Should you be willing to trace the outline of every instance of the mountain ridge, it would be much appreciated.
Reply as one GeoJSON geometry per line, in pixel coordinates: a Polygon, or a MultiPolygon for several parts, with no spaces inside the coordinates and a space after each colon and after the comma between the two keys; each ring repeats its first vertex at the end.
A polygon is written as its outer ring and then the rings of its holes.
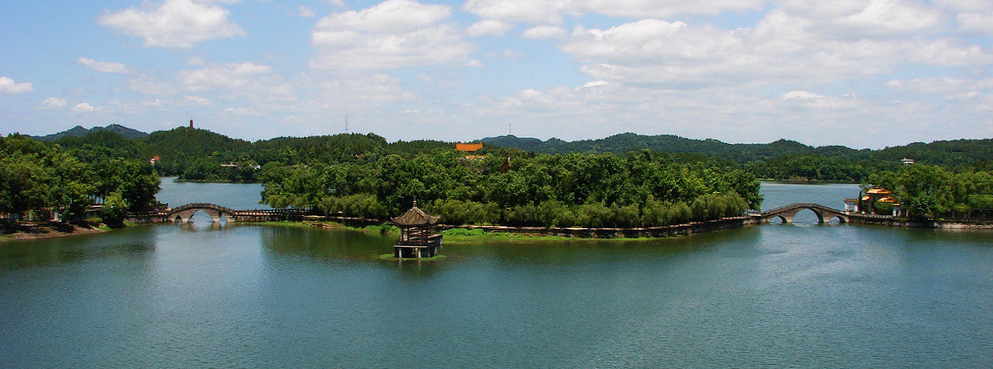
{"type": "Polygon", "coordinates": [[[109,131],[117,134],[127,139],[132,139],[143,138],[150,134],[117,124],[111,124],[104,127],[96,126],[90,129],[86,129],[81,124],[64,131],[43,136],[28,136],[40,141],[56,141],[64,137],[84,137],[93,132],[109,131]]]}

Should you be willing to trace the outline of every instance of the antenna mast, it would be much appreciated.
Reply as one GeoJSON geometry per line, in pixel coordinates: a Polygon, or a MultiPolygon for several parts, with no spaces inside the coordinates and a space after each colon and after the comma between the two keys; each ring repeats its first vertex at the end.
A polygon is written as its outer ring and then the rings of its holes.
{"type": "Polygon", "coordinates": [[[348,128],[348,115],[346,115],[345,118],[345,134],[348,134],[349,129],[348,128]]]}

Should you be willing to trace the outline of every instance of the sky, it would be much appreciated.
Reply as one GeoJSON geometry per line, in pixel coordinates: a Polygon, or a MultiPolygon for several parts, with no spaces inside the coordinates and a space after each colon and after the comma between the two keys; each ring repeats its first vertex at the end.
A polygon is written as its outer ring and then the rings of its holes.
{"type": "Polygon", "coordinates": [[[171,129],[194,120],[197,127],[248,140],[344,133],[375,133],[390,141],[428,139],[463,141],[503,135],[571,140],[603,138],[617,133],[666,134],[736,143],[763,143],[785,138],[816,146],[843,145],[855,148],[877,148],[946,139],[993,137],[993,0],[551,0],[381,1],[319,0],[150,0],[26,1],[2,0],[0,8],[0,133],[50,134],[80,125],[87,127],[119,124],[146,132],[171,129]]]}

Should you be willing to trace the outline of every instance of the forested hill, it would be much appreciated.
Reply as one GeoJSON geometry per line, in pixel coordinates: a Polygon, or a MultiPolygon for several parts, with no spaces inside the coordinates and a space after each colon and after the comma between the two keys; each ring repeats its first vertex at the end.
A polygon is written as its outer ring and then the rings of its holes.
{"type": "Polygon", "coordinates": [[[148,133],[143,132],[120,125],[116,124],[112,124],[105,127],[96,126],[91,129],[87,129],[79,125],[65,131],[53,134],[42,136],[29,136],[40,141],[53,141],[58,140],[64,137],[83,137],[92,133],[105,131],[115,133],[127,139],[134,139],[148,136],[148,133]]]}
{"type": "MultiPolygon", "coordinates": [[[[831,146],[813,147],[794,141],[782,140],[761,144],[731,144],[711,139],[698,140],[669,135],[650,136],[626,133],[600,139],[568,142],[554,138],[544,141],[538,139],[506,136],[483,139],[484,149],[479,154],[491,153],[506,156],[541,154],[590,153],[625,153],[646,150],[674,153],[683,161],[719,160],[751,171],[761,178],[788,180],[829,180],[863,182],[871,173],[899,168],[903,158],[913,159],[917,163],[956,168],[993,169],[993,139],[959,140],[918,143],[876,150],[831,146]]],[[[454,143],[430,140],[387,142],[385,138],[374,134],[350,134],[301,137],[282,137],[253,142],[233,138],[206,130],[181,127],[166,131],[159,131],[132,139],[125,138],[114,131],[138,132],[124,127],[112,125],[106,128],[86,130],[80,127],[63,133],[61,138],[50,142],[74,152],[83,161],[104,157],[148,160],[159,156],[156,168],[161,175],[177,175],[190,180],[221,181],[256,181],[255,169],[272,161],[287,164],[305,164],[315,162],[367,161],[383,155],[396,154],[406,157],[437,150],[452,150],[454,143]],[[82,137],[74,136],[82,130],[88,132],[82,137]]]]}
{"type": "Polygon", "coordinates": [[[813,147],[798,142],[783,139],[765,144],[731,144],[712,139],[699,140],[670,135],[661,135],[651,136],[632,133],[623,133],[602,139],[573,141],[569,142],[554,138],[544,141],[534,138],[521,138],[514,136],[504,136],[482,139],[483,143],[495,146],[516,149],[538,153],[561,154],[573,152],[602,153],[606,152],[621,153],[646,149],[654,151],[678,153],[694,153],[732,160],[739,163],[753,162],[794,155],[815,154],[830,157],[843,157],[853,159],[866,159],[872,151],[867,149],[858,150],[842,146],[813,147]]]}

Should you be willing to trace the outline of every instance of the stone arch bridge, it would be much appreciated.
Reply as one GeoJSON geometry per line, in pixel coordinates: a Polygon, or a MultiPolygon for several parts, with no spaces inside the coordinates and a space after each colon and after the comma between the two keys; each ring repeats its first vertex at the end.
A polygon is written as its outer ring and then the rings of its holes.
{"type": "Polygon", "coordinates": [[[228,222],[253,222],[298,219],[307,214],[308,209],[271,209],[237,210],[222,206],[209,203],[191,203],[179,207],[167,209],[154,216],[155,221],[188,223],[195,213],[202,211],[211,217],[213,223],[217,223],[223,218],[228,222]]]}
{"type": "Polygon", "coordinates": [[[817,216],[818,223],[822,224],[836,218],[842,223],[847,223],[851,220],[848,213],[822,205],[813,203],[796,203],[765,211],[758,215],[761,223],[766,223],[775,218],[779,218],[785,223],[792,223],[794,217],[800,210],[809,209],[817,216]]]}
{"type": "Polygon", "coordinates": [[[219,222],[222,216],[228,221],[235,221],[237,211],[229,208],[214,204],[206,203],[191,203],[176,208],[168,209],[165,214],[167,221],[176,221],[182,223],[188,223],[193,216],[197,211],[202,211],[211,217],[213,222],[219,222]]]}

